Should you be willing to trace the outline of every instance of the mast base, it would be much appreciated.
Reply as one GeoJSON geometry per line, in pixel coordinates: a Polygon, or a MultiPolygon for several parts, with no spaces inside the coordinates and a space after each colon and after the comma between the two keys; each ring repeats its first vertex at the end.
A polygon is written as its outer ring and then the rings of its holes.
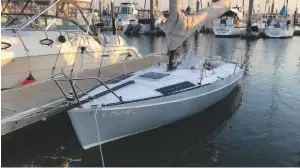
{"type": "Polygon", "coordinates": [[[167,71],[169,71],[173,70],[177,68],[176,60],[178,55],[178,49],[173,50],[169,51],[168,56],[169,54],[169,62],[168,64],[167,71]]]}

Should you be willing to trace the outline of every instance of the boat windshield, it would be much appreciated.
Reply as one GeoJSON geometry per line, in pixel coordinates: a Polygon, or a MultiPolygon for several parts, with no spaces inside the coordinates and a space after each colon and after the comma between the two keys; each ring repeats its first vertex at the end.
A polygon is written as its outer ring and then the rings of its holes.
{"type": "MultiPolygon", "coordinates": [[[[42,15],[36,19],[24,28],[24,30],[33,30],[31,31],[38,30],[57,31],[57,30],[78,31],[83,31],[83,27],[82,29],[76,22],[69,20],[67,20],[53,16],[49,15],[42,15]]],[[[10,27],[21,27],[17,25],[22,25],[28,21],[32,15],[27,14],[19,15],[17,18],[17,14],[2,14],[1,17],[1,28],[8,29],[14,29],[10,27]]]]}
{"type": "Polygon", "coordinates": [[[120,14],[133,14],[133,7],[127,6],[122,6],[121,8],[120,6],[119,13],[120,14]]]}

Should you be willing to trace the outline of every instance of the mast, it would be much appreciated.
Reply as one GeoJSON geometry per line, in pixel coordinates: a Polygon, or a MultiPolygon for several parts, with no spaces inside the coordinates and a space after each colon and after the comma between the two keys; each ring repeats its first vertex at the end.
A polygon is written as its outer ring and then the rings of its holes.
{"type": "Polygon", "coordinates": [[[245,11],[244,7],[245,1],[246,0],[243,0],[242,3],[243,12],[243,16],[244,18],[245,11]]]}
{"type": "Polygon", "coordinates": [[[201,10],[203,7],[203,5],[202,0],[200,0],[201,10]]]}
{"type": "Polygon", "coordinates": [[[112,21],[113,35],[116,35],[116,30],[115,21],[115,17],[114,4],[114,0],[111,0],[111,15],[112,21]]]}
{"type": "Polygon", "coordinates": [[[200,9],[200,0],[197,0],[196,7],[196,11],[199,11],[200,9]]]}
{"type": "Polygon", "coordinates": [[[247,28],[251,28],[252,22],[252,16],[253,8],[254,0],[249,0],[249,4],[248,15],[247,24],[247,28]]]}
{"type": "Polygon", "coordinates": [[[99,0],[99,13],[100,21],[102,21],[103,17],[103,12],[102,14],[103,10],[103,0],[99,0]]]}
{"type": "Polygon", "coordinates": [[[288,13],[288,0],[286,2],[286,13],[285,17],[287,17],[288,13]]]}
{"type": "Polygon", "coordinates": [[[267,10],[266,12],[267,9],[267,6],[270,0],[266,0],[265,5],[264,13],[266,14],[267,10]]]}
{"type": "Polygon", "coordinates": [[[296,27],[296,25],[298,18],[298,0],[296,2],[296,9],[294,15],[294,27],[296,27]]]}
{"type": "Polygon", "coordinates": [[[154,29],[155,20],[154,17],[154,0],[150,0],[150,21],[151,19],[150,24],[150,30],[153,31],[154,29]]]}
{"type": "Polygon", "coordinates": [[[274,13],[275,1],[273,0],[271,10],[272,15],[274,13]]]}

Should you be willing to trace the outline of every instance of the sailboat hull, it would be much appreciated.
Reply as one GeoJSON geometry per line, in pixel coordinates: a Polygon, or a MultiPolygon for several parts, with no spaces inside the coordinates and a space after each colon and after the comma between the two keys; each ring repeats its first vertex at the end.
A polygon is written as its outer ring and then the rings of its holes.
{"type": "Polygon", "coordinates": [[[237,37],[241,36],[242,33],[245,32],[246,28],[245,27],[241,27],[225,26],[213,26],[213,31],[215,35],[215,36],[220,37],[237,37]]]}
{"type": "Polygon", "coordinates": [[[81,144],[84,149],[88,149],[96,146],[105,143],[142,132],[157,128],[174,122],[185,118],[201,111],[216,103],[226,97],[237,85],[243,73],[243,69],[234,75],[209,85],[183,92],[173,95],[132,103],[108,107],[98,107],[96,113],[93,108],[86,108],[68,111],[68,113],[73,125],[73,127],[81,144]]]}
{"type": "Polygon", "coordinates": [[[264,33],[265,36],[271,38],[289,38],[293,37],[294,31],[294,29],[293,28],[289,28],[287,31],[287,29],[275,28],[265,28],[264,33]]]}

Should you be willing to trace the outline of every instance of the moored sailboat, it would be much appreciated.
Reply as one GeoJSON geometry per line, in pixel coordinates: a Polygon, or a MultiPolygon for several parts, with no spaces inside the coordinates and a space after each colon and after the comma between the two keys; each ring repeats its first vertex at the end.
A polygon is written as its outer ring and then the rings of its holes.
{"type": "Polygon", "coordinates": [[[122,2],[117,12],[117,15],[115,23],[116,23],[116,27],[119,29],[123,29],[125,25],[131,24],[132,23],[136,23],[138,20],[138,11],[136,7],[137,7],[135,3],[127,2],[122,2]]]}
{"type": "Polygon", "coordinates": [[[240,8],[236,7],[235,8],[231,8],[231,10],[222,15],[220,18],[214,20],[213,23],[213,31],[215,35],[215,36],[224,37],[237,37],[241,35],[246,29],[246,24],[241,21],[245,20],[243,18],[243,13],[240,8]]]}
{"type": "Polygon", "coordinates": [[[264,34],[266,37],[273,38],[288,38],[293,37],[294,33],[294,29],[295,30],[293,25],[292,20],[288,15],[287,11],[287,7],[284,5],[279,15],[278,14],[275,18],[273,17],[269,17],[267,21],[266,26],[264,30],[264,34]]]}
{"type": "MultiPolygon", "coordinates": [[[[177,49],[181,44],[185,40],[193,33],[204,25],[209,18],[216,18],[226,12],[230,6],[230,0],[221,0],[204,9],[196,15],[187,16],[180,10],[181,0],[171,0],[172,6],[170,15],[165,25],[164,29],[167,39],[169,59],[169,64],[161,63],[152,67],[139,71],[130,74],[126,74],[96,88],[78,100],[79,107],[69,110],[68,113],[77,136],[83,148],[88,149],[107,142],[166,125],[197,113],[216,103],[228,95],[235,87],[243,74],[244,68],[243,64],[222,59],[217,56],[210,57],[193,64],[189,67],[184,67],[176,61],[177,53],[177,49]]],[[[84,79],[71,79],[75,81],[84,79]]]]}

